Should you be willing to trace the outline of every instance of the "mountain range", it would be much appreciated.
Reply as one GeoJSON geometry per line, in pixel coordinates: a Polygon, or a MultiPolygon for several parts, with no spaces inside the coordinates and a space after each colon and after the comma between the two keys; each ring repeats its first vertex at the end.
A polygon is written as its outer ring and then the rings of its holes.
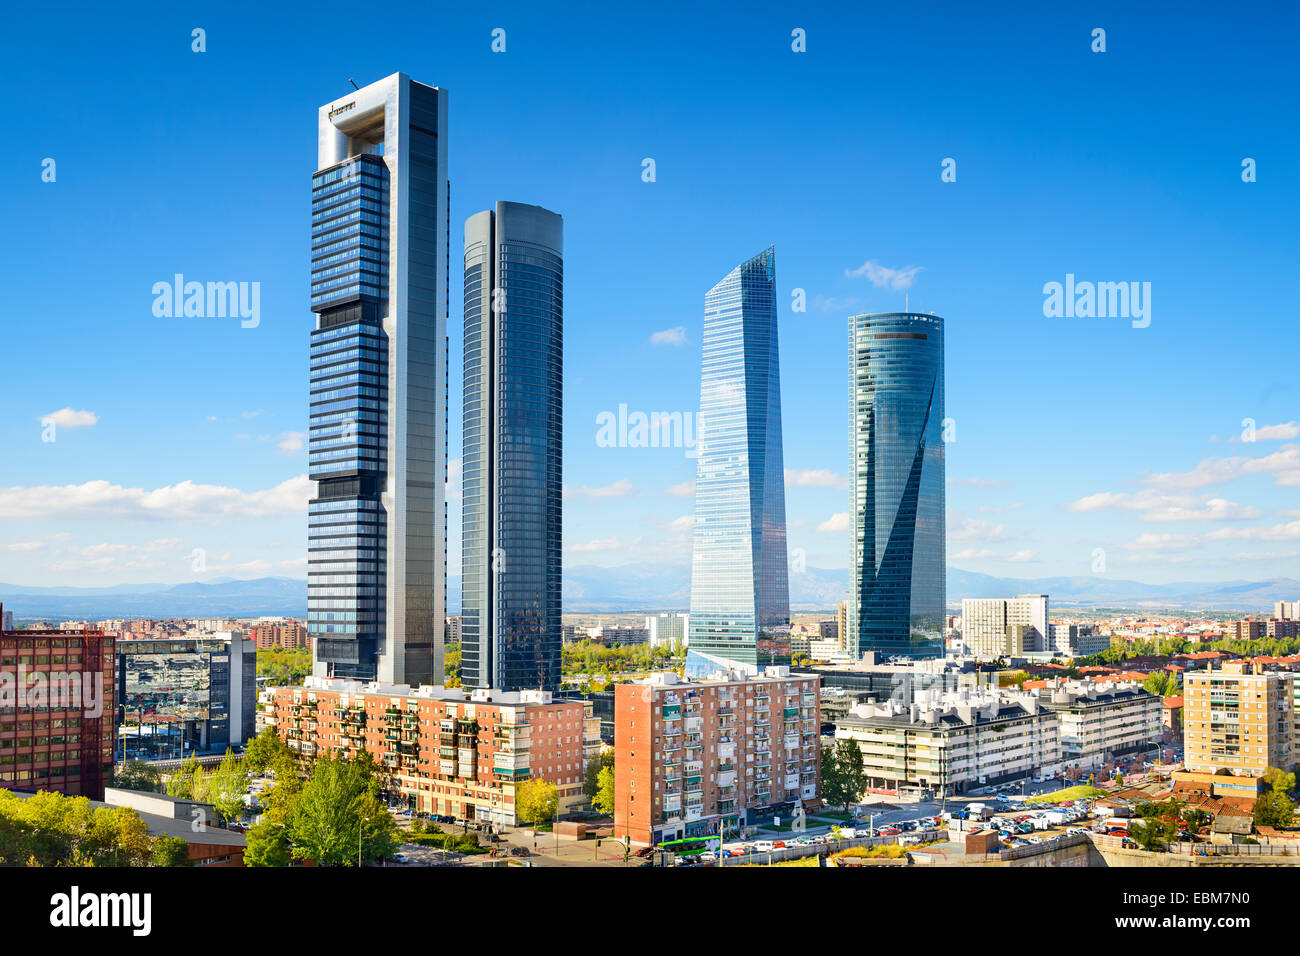
{"type": "MultiPolygon", "coordinates": [[[[135,584],[96,588],[22,586],[0,583],[0,599],[17,619],[98,619],[114,617],[303,616],[306,611],[306,585],[304,579],[269,577],[245,580],[223,578],[175,585],[135,584]]],[[[1049,594],[1053,607],[1086,609],[1099,607],[1139,609],[1183,608],[1190,610],[1268,612],[1276,600],[1300,600],[1300,581],[1288,578],[1156,584],[1094,576],[1031,578],[1004,578],[949,567],[947,574],[948,605],[957,606],[963,597],[1004,597],[1027,593],[1049,594]]],[[[563,598],[565,612],[628,612],[642,610],[686,610],[690,602],[690,571],[687,565],[627,565],[618,567],[579,566],[564,569],[563,598]]],[[[810,568],[790,576],[791,607],[796,611],[829,610],[848,596],[849,570],[810,568]]],[[[455,612],[461,601],[459,576],[448,578],[448,606],[455,612]]]]}

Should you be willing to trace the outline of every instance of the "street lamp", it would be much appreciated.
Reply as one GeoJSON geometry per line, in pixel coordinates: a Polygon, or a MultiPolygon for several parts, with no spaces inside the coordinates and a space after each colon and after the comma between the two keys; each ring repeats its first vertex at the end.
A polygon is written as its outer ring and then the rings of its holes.
{"type": "Polygon", "coordinates": [[[359,818],[358,845],[358,868],[362,867],[362,840],[364,829],[364,824],[372,818],[363,816],[359,818]]]}

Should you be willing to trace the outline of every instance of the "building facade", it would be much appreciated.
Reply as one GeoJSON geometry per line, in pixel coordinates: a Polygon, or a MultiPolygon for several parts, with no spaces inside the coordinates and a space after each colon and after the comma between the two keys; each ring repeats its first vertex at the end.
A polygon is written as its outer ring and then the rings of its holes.
{"type": "Polygon", "coordinates": [[[517,786],[527,779],[543,779],[557,786],[560,814],[587,807],[583,789],[586,763],[600,752],[600,722],[588,701],[559,699],[544,690],[507,691],[381,684],[311,677],[302,688],[274,688],[274,713],[267,718],[290,748],[304,756],[332,755],[352,758],[368,750],[381,771],[383,788],[389,802],[417,812],[517,826],[517,786]]]}
{"type": "Polygon", "coordinates": [[[914,312],[856,315],[849,319],[850,464],[849,481],[852,540],[847,652],[855,656],[870,650],[911,657],[942,657],[945,607],[945,487],[943,319],[914,312]]]}
{"type": "Polygon", "coordinates": [[[979,658],[1018,657],[1027,652],[1051,650],[1047,595],[1022,595],[1012,599],[964,599],[962,603],[962,639],[972,654],[979,658]]]}
{"type": "Polygon", "coordinates": [[[672,646],[678,642],[687,643],[689,623],[689,614],[665,612],[646,617],[646,628],[648,635],[648,642],[653,648],[663,645],[672,646]]]}
{"type": "Polygon", "coordinates": [[[228,747],[240,747],[256,734],[256,648],[251,640],[236,632],[219,632],[208,637],[120,642],[116,644],[117,724],[121,760],[178,758],[194,753],[220,753],[228,747]]]}
{"type": "Polygon", "coordinates": [[[318,118],[318,168],[312,179],[311,309],[318,317],[310,348],[309,468],[316,492],[308,507],[308,621],[316,675],[424,683],[442,677],[446,555],[447,220],[447,93],[398,73],[321,106],[318,118]]]}
{"type": "Polygon", "coordinates": [[[857,741],[870,785],[894,789],[917,788],[947,795],[990,784],[1050,775],[1059,771],[1062,757],[1058,720],[1035,695],[987,689],[920,693],[911,705],[896,699],[860,703],[849,708],[848,714],[836,722],[835,738],[857,741]]]}
{"type": "Polygon", "coordinates": [[[1264,670],[1247,661],[1227,661],[1218,669],[1184,673],[1184,760],[1187,771],[1215,773],[1226,768],[1234,775],[1260,777],[1272,766],[1291,772],[1294,762],[1295,719],[1293,678],[1290,673],[1264,670]]]}
{"type": "Polygon", "coordinates": [[[502,202],[467,219],[464,230],[464,368],[462,678],[466,687],[557,690],[560,683],[562,530],[563,217],[537,206],[502,202]]]}
{"type": "Polygon", "coordinates": [[[253,624],[248,627],[247,635],[257,649],[279,648],[284,649],[296,649],[310,646],[310,640],[305,626],[295,620],[282,623],[269,623],[253,624]]]}
{"type": "Polygon", "coordinates": [[[682,678],[673,672],[659,673],[637,682],[615,685],[615,838],[630,834],[633,843],[647,844],[732,831],[745,824],[751,813],[773,811],[787,817],[798,807],[812,809],[820,802],[819,690],[816,676],[792,675],[785,666],[769,666],[756,676],[733,670],[702,679],[682,678]]]}
{"type": "Polygon", "coordinates": [[[102,799],[114,762],[113,731],[116,702],[113,675],[115,640],[95,628],[72,630],[0,630],[0,789],[57,791],[68,795],[102,799]]]}
{"type": "Polygon", "coordinates": [[[1145,691],[1139,683],[1119,682],[1103,684],[1087,681],[1057,680],[1040,691],[1043,705],[1059,716],[1062,759],[1067,766],[1091,770],[1157,749],[1163,738],[1163,698],[1145,691]]]}
{"type": "Polygon", "coordinates": [[[774,248],[770,248],[737,266],[705,295],[703,350],[687,673],[698,675],[737,666],[755,674],[763,663],[790,663],[789,605],[774,248]]]}

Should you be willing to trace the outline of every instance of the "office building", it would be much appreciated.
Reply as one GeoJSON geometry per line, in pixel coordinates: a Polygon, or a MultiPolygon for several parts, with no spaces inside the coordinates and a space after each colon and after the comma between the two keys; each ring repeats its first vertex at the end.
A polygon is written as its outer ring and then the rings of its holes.
{"type": "Polygon", "coordinates": [[[1065,765],[1091,771],[1157,749],[1163,737],[1163,698],[1148,692],[1135,682],[1115,682],[1102,684],[1089,681],[1055,680],[1038,691],[1044,706],[1060,718],[1061,755],[1065,765]]]}
{"type": "Polygon", "coordinates": [[[877,701],[894,700],[908,706],[920,700],[959,691],[974,691],[997,686],[996,672],[990,668],[982,670],[973,660],[958,660],[943,658],[897,659],[886,660],[875,652],[868,652],[862,659],[818,664],[797,668],[796,673],[817,674],[823,688],[832,689],[857,701],[877,701]]]}
{"type": "Polygon", "coordinates": [[[516,796],[518,785],[528,779],[542,779],[557,786],[560,814],[588,807],[583,788],[586,763],[600,752],[599,719],[593,716],[591,702],[556,698],[546,690],[511,691],[382,684],[311,677],[303,687],[276,687],[272,723],[290,748],[304,756],[331,755],[354,758],[365,749],[378,765],[383,796],[413,811],[513,826],[519,824],[516,796]]]}
{"type": "Polygon", "coordinates": [[[849,319],[851,436],[849,477],[851,529],[849,632],[847,651],[856,656],[870,650],[911,657],[936,657],[944,653],[945,575],[944,321],[937,316],[908,313],[855,315],[849,319]]]}
{"type": "Polygon", "coordinates": [[[446,584],[446,367],[448,182],[447,177],[447,93],[398,73],[321,106],[318,119],[318,168],[312,179],[311,309],[318,317],[310,348],[309,470],[316,489],[308,508],[308,622],[316,675],[426,683],[441,678],[446,584]]]}
{"type": "Polygon", "coordinates": [[[1217,669],[1184,673],[1184,733],[1185,765],[1188,771],[1214,773],[1226,769],[1234,775],[1260,777],[1271,767],[1278,767],[1290,772],[1294,762],[1294,689],[1291,673],[1267,671],[1248,661],[1227,661],[1217,669]]]}
{"type": "Polygon", "coordinates": [[[1051,775],[1060,771],[1059,721],[1035,695],[992,689],[968,689],[944,692],[924,691],[910,704],[895,699],[855,704],[836,724],[835,737],[858,742],[869,786],[928,790],[944,794],[961,793],[980,786],[1051,775]]]}
{"type": "Polygon", "coordinates": [[[646,627],[648,634],[648,643],[653,647],[664,645],[671,647],[679,642],[685,644],[687,640],[689,621],[689,614],[666,612],[646,617],[646,627]]]}
{"type": "Polygon", "coordinates": [[[790,662],[789,608],[774,248],[770,248],[737,266],[705,295],[703,353],[687,674],[705,675],[722,668],[738,667],[752,674],[763,664],[790,662]]]}
{"type": "Polygon", "coordinates": [[[971,654],[979,658],[988,659],[1022,657],[1024,653],[1050,650],[1050,630],[1048,622],[1048,595],[1022,595],[1013,599],[964,599],[962,603],[962,638],[971,654]]]}
{"type": "Polygon", "coordinates": [[[73,630],[35,629],[0,629],[0,789],[57,791],[69,795],[101,799],[114,764],[113,733],[115,708],[114,665],[115,639],[92,627],[73,630]]]}
{"type": "Polygon", "coordinates": [[[238,632],[220,632],[203,638],[122,641],[116,645],[116,677],[118,696],[118,743],[120,759],[175,759],[193,754],[220,753],[228,747],[240,747],[256,734],[256,649],[252,641],[238,632]]]}
{"type": "Polygon", "coordinates": [[[774,811],[785,820],[798,808],[813,809],[820,803],[819,696],[816,676],[791,674],[785,666],[768,666],[757,676],[734,669],[701,679],[683,678],[672,672],[657,673],[637,682],[615,685],[615,838],[630,833],[632,842],[642,844],[735,831],[753,814],[774,811]]]}
{"type": "Polygon", "coordinates": [[[464,226],[464,359],[462,677],[465,687],[558,690],[561,666],[563,286],[563,217],[537,206],[498,201],[493,209],[472,215],[464,226]]]}
{"type": "Polygon", "coordinates": [[[1072,657],[1088,656],[1102,652],[1110,647],[1110,637],[1099,632],[1093,625],[1067,623],[1051,624],[1052,649],[1063,656],[1072,657]]]}

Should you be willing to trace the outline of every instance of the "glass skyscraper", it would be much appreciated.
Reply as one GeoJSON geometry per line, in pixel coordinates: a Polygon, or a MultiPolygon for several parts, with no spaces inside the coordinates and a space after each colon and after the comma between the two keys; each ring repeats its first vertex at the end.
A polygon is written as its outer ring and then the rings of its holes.
{"type": "Polygon", "coordinates": [[[850,509],[853,533],[847,651],[855,655],[871,650],[887,656],[942,657],[945,604],[945,480],[943,344],[943,319],[915,312],[855,315],[849,319],[850,375],[850,509]]]}
{"type": "Polygon", "coordinates": [[[312,179],[311,310],[318,315],[310,346],[309,427],[310,478],[316,483],[308,514],[308,622],[316,674],[400,683],[441,683],[445,600],[446,362],[448,185],[446,174],[447,93],[398,73],[320,107],[318,119],[318,168],[312,179]]]}
{"type": "Polygon", "coordinates": [[[687,674],[706,675],[723,667],[754,673],[763,664],[789,662],[789,608],[774,249],[770,248],[736,267],[705,295],[705,305],[694,540],[687,674]]]}
{"type": "Polygon", "coordinates": [[[475,214],[465,222],[465,316],[464,371],[462,678],[464,687],[559,690],[561,669],[563,288],[563,217],[537,206],[498,201],[494,209],[475,214]]]}

